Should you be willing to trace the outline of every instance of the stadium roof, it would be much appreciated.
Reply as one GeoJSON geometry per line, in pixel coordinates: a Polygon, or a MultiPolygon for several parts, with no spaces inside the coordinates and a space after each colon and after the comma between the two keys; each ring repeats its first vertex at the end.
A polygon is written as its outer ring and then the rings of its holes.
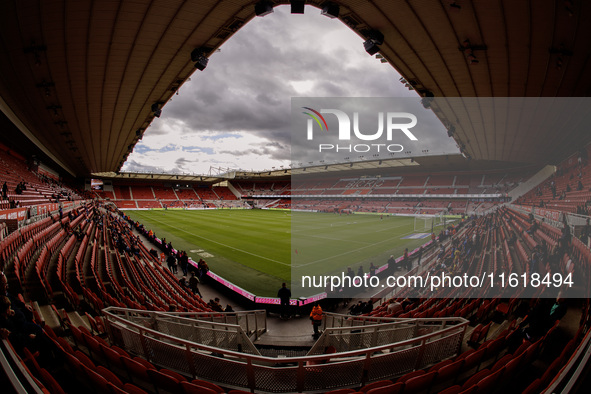
{"type": "Polygon", "coordinates": [[[94,174],[98,178],[118,181],[123,184],[137,182],[155,182],[181,184],[215,184],[229,180],[247,179],[251,181],[261,180],[266,181],[293,180],[292,176],[296,176],[300,179],[311,177],[331,177],[335,174],[346,176],[392,176],[413,173],[452,173],[497,172],[528,170],[537,170],[540,166],[524,164],[520,166],[512,162],[492,162],[485,160],[467,160],[459,154],[452,155],[434,155],[403,159],[393,159],[358,161],[351,161],[343,163],[326,164],[266,171],[246,171],[238,170],[216,175],[170,174],[127,172],[120,173],[112,172],[106,172],[94,174]]]}
{"type": "MultiPolygon", "coordinates": [[[[37,146],[29,152],[39,150],[74,175],[87,176],[92,173],[117,172],[154,117],[153,105],[163,106],[196,69],[190,53],[198,47],[208,56],[255,15],[255,1],[243,0],[219,1],[215,0],[79,1],[26,2],[14,0],[3,2],[0,23],[0,110],[37,146]]],[[[339,19],[364,38],[376,38],[372,31],[379,31],[385,36],[379,52],[421,96],[450,97],[552,97],[589,96],[591,92],[591,75],[588,71],[591,57],[591,24],[585,22],[591,18],[591,3],[544,0],[533,2],[526,0],[483,2],[442,0],[420,1],[374,1],[340,0],[339,19]]],[[[457,110],[450,106],[435,108],[442,121],[459,124],[454,137],[473,159],[539,163],[558,160],[590,140],[590,133],[580,131],[563,138],[554,130],[541,135],[530,129],[508,134],[500,114],[493,114],[494,122],[485,121],[487,115],[477,108],[457,110]],[[475,112],[481,119],[475,122],[471,117],[475,112]]],[[[309,0],[308,4],[319,7],[324,1],[309,0]]],[[[274,5],[288,3],[275,0],[274,5]]]]}

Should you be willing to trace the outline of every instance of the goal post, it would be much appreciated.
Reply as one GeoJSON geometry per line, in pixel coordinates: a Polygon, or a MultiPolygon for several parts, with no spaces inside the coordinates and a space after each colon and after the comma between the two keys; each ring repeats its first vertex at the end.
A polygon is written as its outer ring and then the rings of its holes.
{"type": "Polygon", "coordinates": [[[414,216],[414,233],[430,233],[434,231],[436,227],[442,226],[445,224],[445,220],[443,212],[435,214],[423,214],[414,216]]]}

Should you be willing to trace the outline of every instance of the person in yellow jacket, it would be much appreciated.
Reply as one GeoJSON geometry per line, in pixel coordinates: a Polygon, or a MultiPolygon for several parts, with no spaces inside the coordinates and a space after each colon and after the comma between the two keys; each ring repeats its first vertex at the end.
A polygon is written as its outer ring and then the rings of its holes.
{"type": "Polygon", "coordinates": [[[316,337],[320,336],[319,328],[322,322],[323,314],[323,313],[322,309],[318,303],[316,303],[313,308],[310,314],[310,320],[312,321],[314,332],[313,336],[316,337]]]}

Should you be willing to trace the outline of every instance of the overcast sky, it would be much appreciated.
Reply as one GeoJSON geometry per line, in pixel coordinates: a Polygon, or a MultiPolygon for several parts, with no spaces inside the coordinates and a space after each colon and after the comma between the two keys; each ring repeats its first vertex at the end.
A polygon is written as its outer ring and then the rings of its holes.
{"type": "Polygon", "coordinates": [[[278,6],[271,15],[253,19],[224,44],[219,52],[213,54],[206,69],[202,72],[196,71],[175,96],[163,108],[161,117],[155,119],[122,168],[126,171],[209,174],[210,166],[254,171],[289,166],[291,137],[290,132],[291,97],[417,97],[416,93],[407,89],[399,81],[400,75],[390,66],[367,54],[363,47],[363,40],[337,19],[331,19],[321,15],[318,9],[306,5],[305,15],[290,14],[290,6],[278,6]]]}

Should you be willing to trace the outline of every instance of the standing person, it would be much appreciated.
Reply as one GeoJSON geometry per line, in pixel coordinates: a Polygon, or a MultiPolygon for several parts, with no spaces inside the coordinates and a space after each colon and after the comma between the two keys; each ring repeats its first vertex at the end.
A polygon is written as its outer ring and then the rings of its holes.
{"type": "Polygon", "coordinates": [[[188,257],[186,251],[182,251],[179,258],[179,262],[184,276],[185,275],[186,276],[188,272],[188,264],[189,266],[188,257]]]}
{"type": "Polygon", "coordinates": [[[175,274],[177,273],[176,260],[175,256],[171,253],[170,252],[167,258],[167,263],[168,267],[173,274],[175,274]]]}
{"type": "Polygon", "coordinates": [[[409,270],[412,268],[412,264],[411,264],[409,259],[408,248],[405,248],[403,256],[403,258],[401,266],[406,267],[407,270],[409,270]]]}
{"type": "Polygon", "coordinates": [[[418,262],[417,264],[420,268],[422,256],[424,247],[422,246],[421,246],[418,252],[418,262]]]}
{"type": "Polygon", "coordinates": [[[200,270],[200,279],[203,283],[206,280],[209,269],[208,264],[202,259],[200,259],[198,263],[198,266],[200,270]]]}
{"type": "Polygon", "coordinates": [[[7,200],[8,198],[8,194],[7,196],[8,190],[7,184],[8,183],[4,182],[2,188],[2,198],[3,200],[7,200]]]}
{"type": "Polygon", "coordinates": [[[289,311],[289,307],[291,295],[291,291],[286,286],[286,282],[282,283],[282,287],[278,290],[277,296],[280,300],[281,304],[281,311],[280,311],[282,320],[283,319],[289,319],[290,315],[289,311]]]}
{"type": "Polygon", "coordinates": [[[202,298],[203,298],[198,288],[199,281],[197,277],[196,278],[195,273],[193,270],[191,273],[191,276],[189,280],[189,286],[193,294],[197,294],[202,298]]]}
{"type": "Polygon", "coordinates": [[[320,335],[319,328],[322,322],[323,314],[322,308],[320,306],[318,302],[316,302],[310,314],[310,320],[312,321],[314,332],[313,336],[317,339],[320,335]]]}
{"type": "Polygon", "coordinates": [[[371,261],[369,270],[370,276],[371,277],[375,276],[376,274],[377,267],[375,266],[373,262],[372,263],[371,261]]]}

